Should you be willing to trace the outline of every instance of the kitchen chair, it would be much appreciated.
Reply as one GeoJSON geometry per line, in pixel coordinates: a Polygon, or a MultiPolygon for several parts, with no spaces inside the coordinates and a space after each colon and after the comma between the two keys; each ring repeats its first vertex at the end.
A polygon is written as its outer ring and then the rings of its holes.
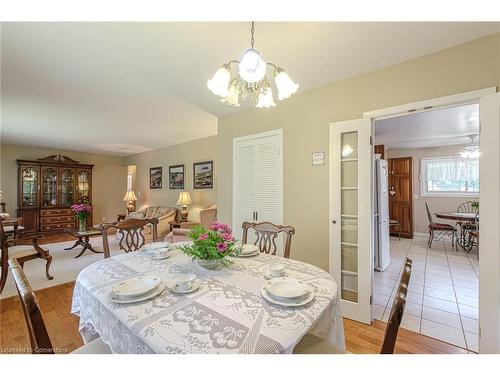
{"type": "Polygon", "coordinates": [[[470,249],[468,252],[469,254],[475,244],[476,245],[478,250],[477,259],[479,259],[479,215],[477,212],[473,226],[474,227],[470,229],[468,233],[469,235],[469,239],[470,249]]]}
{"type": "MultiPolygon", "coordinates": [[[[54,354],[54,350],[51,343],[43,318],[38,301],[25,275],[21,265],[16,258],[11,258],[8,262],[14,279],[22,307],[25,320],[29,336],[32,354],[54,354]]],[[[74,354],[112,354],[109,348],[100,338],[91,342],[72,352],[74,354]]]]}
{"type": "Polygon", "coordinates": [[[393,226],[397,226],[399,231],[398,238],[399,242],[401,239],[401,223],[397,220],[390,219],[389,222],[389,227],[393,226]]]}
{"type": "Polygon", "coordinates": [[[158,238],[157,231],[157,226],[159,222],[158,218],[146,219],[141,219],[129,218],[131,219],[126,219],[119,222],[101,224],[99,228],[101,230],[103,243],[104,257],[109,259],[110,255],[108,236],[109,232],[115,232],[119,238],[119,247],[126,252],[138,251],[146,242],[144,234],[144,227],[150,225],[152,230],[153,242],[157,242],[158,238]]]}
{"type": "Polygon", "coordinates": [[[39,258],[46,260],[46,275],[47,279],[51,280],[54,278],[49,273],[49,269],[52,261],[52,257],[49,253],[49,250],[43,248],[38,245],[38,239],[43,236],[39,234],[29,235],[25,235],[20,238],[17,238],[17,234],[14,238],[9,239],[2,223],[3,219],[0,218],[0,237],[1,259],[0,295],[1,294],[6,283],[8,272],[8,263],[9,257],[16,257],[21,267],[22,267],[26,261],[39,258]],[[19,244],[21,240],[32,240],[32,244],[30,245],[19,244]]]}
{"type": "Polygon", "coordinates": [[[451,234],[452,243],[452,247],[455,247],[458,252],[457,239],[456,241],[457,233],[457,228],[449,224],[443,223],[439,223],[433,222],[433,218],[428,205],[426,201],[425,203],[426,210],[429,223],[428,228],[429,226],[429,239],[427,244],[429,249],[431,248],[433,240],[438,240],[442,239],[446,235],[451,234]]]}
{"type": "MultiPolygon", "coordinates": [[[[380,354],[393,354],[399,328],[403,316],[406,303],[406,297],[411,274],[412,260],[407,257],[404,267],[398,290],[393,303],[386,328],[380,354]]],[[[293,352],[295,354],[349,354],[348,352],[343,353],[338,350],[325,341],[314,335],[310,334],[306,334],[296,346],[293,352]]]]}
{"type": "Polygon", "coordinates": [[[282,232],[286,234],[286,238],[283,257],[285,258],[289,258],[290,254],[291,241],[292,237],[295,233],[295,229],[290,226],[277,225],[269,222],[254,223],[245,222],[242,224],[243,232],[242,244],[246,244],[248,237],[248,231],[250,228],[254,230],[256,234],[256,239],[254,243],[259,249],[261,253],[265,253],[273,255],[276,255],[277,251],[276,238],[282,232]]]}

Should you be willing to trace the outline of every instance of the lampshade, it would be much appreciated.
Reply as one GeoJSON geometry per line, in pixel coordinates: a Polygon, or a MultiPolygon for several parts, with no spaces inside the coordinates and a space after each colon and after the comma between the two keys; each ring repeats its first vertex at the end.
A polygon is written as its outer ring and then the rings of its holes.
{"type": "Polygon", "coordinates": [[[223,65],[222,67],[218,69],[212,78],[207,81],[207,86],[212,93],[221,97],[226,97],[228,94],[228,87],[230,80],[230,72],[227,65],[223,65]]]}
{"type": "Polygon", "coordinates": [[[192,203],[189,192],[180,192],[179,197],[177,203],[177,205],[188,205],[192,203]]]}
{"type": "Polygon", "coordinates": [[[137,198],[134,192],[135,191],[127,191],[123,199],[123,201],[137,201],[137,198]]]}
{"type": "Polygon", "coordinates": [[[263,94],[262,91],[259,95],[258,100],[256,107],[261,108],[267,108],[275,106],[275,103],[273,99],[272,92],[271,88],[269,86],[264,92],[263,94]]]}
{"type": "Polygon", "coordinates": [[[263,78],[266,72],[266,63],[262,59],[259,53],[255,49],[249,48],[244,54],[239,64],[239,74],[242,79],[249,83],[253,83],[258,82],[263,78]]]}
{"type": "Polygon", "coordinates": [[[298,84],[293,82],[288,74],[281,68],[277,68],[275,72],[275,80],[276,86],[278,90],[278,99],[281,100],[285,99],[289,97],[296,92],[299,86],[298,84]]]}
{"type": "Polygon", "coordinates": [[[231,84],[229,88],[227,97],[220,99],[221,102],[226,103],[233,106],[238,107],[240,106],[239,101],[239,90],[237,86],[237,82],[231,84]]]}

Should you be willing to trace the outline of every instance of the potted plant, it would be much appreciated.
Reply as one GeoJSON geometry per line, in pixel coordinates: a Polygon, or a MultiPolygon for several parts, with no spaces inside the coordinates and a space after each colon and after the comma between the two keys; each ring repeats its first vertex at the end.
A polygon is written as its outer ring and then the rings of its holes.
{"type": "Polygon", "coordinates": [[[235,244],[235,240],[231,228],[227,225],[222,223],[214,222],[207,231],[202,225],[194,226],[187,236],[193,241],[193,244],[181,246],[180,250],[189,256],[201,266],[206,269],[213,270],[228,266],[232,262],[228,257],[240,251],[240,247],[235,244]]]}
{"type": "Polygon", "coordinates": [[[87,217],[91,215],[93,208],[91,205],[81,204],[76,204],[71,206],[71,208],[73,211],[78,221],[79,225],[79,231],[83,233],[86,229],[86,221],[87,217]]]}
{"type": "Polygon", "coordinates": [[[479,211],[479,201],[472,201],[471,204],[471,208],[472,206],[475,210],[479,211]]]}

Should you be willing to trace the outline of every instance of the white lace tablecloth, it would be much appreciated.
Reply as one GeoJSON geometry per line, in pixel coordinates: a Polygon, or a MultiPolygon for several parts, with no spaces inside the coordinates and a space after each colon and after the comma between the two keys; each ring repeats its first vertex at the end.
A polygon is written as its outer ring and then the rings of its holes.
{"type": "Polygon", "coordinates": [[[76,280],[72,304],[72,313],[80,316],[80,331],[86,343],[99,335],[114,353],[290,353],[303,336],[309,332],[328,341],[339,350],[345,350],[343,323],[341,316],[337,284],[328,273],[314,266],[298,261],[286,259],[287,276],[299,279],[311,285],[315,291],[315,299],[305,306],[297,308],[288,308],[272,305],[261,297],[260,287],[267,281],[263,275],[268,264],[277,261],[277,257],[264,254],[249,258],[236,258],[229,268],[218,271],[205,270],[175,249],[170,258],[163,260],[152,260],[141,252],[123,254],[99,261],[83,269],[76,280]],[[160,276],[164,280],[172,279],[172,275],[185,272],[195,273],[202,280],[202,287],[197,291],[188,295],[174,294],[167,287],[157,298],[132,304],[114,304],[107,298],[113,284],[134,276],[143,274],[160,276]]]}

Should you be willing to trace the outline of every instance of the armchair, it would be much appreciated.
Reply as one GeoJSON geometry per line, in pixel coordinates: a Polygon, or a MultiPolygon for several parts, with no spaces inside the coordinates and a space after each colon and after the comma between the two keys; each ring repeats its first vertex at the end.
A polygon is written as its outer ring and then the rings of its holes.
{"type": "Polygon", "coordinates": [[[210,225],[217,220],[217,205],[215,204],[207,208],[200,210],[200,224],[188,223],[182,223],[180,228],[174,228],[165,238],[165,240],[172,243],[179,242],[187,241],[189,240],[187,236],[188,232],[196,225],[202,225],[205,229],[209,229],[210,225]]]}

